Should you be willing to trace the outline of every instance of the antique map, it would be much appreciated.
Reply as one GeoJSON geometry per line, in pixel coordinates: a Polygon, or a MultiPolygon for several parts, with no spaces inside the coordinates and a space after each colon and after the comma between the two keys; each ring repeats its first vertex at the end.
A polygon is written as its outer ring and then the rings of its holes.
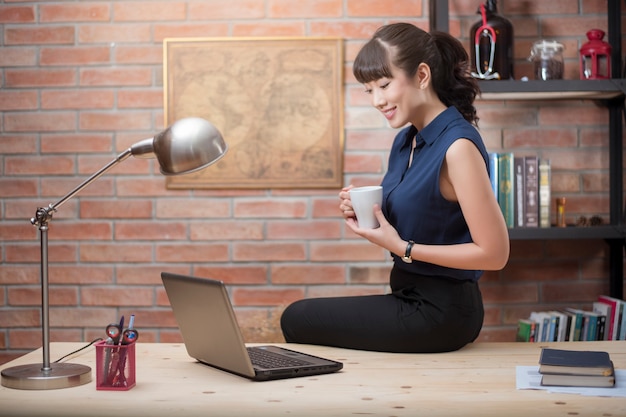
{"type": "Polygon", "coordinates": [[[343,61],[341,40],[335,38],[194,38],[190,39],[165,39],[164,44],[164,82],[166,109],[166,121],[168,125],[181,118],[193,116],[204,118],[214,124],[222,134],[229,147],[227,154],[216,164],[196,173],[167,178],[169,188],[336,188],[342,185],[343,136],[342,71],[343,61]]]}

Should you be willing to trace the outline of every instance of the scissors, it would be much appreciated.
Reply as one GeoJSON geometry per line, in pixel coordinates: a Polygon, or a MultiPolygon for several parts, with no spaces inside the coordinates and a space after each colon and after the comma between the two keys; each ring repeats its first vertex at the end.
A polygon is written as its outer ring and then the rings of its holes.
{"type": "Polygon", "coordinates": [[[119,324],[113,323],[108,325],[105,330],[107,336],[112,340],[114,345],[122,344],[123,345],[127,345],[135,342],[138,338],[138,331],[132,327],[134,327],[134,315],[131,315],[128,328],[122,331],[124,324],[124,316],[122,316],[119,324]]]}

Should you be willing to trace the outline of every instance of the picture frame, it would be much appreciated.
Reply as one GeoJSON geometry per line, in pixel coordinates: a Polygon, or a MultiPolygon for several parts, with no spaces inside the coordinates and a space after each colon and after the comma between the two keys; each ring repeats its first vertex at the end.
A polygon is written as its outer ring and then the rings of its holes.
{"type": "Polygon", "coordinates": [[[214,124],[222,134],[229,148],[224,158],[207,169],[185,175],[168,177],[166,181],[169,189],[204,188],[249,188],[260,189],[283,188],[341,188],[343,181],[343,40],[332,37],[272,37],[256,38],[226,37],[222,38],[169,38],[164,40],[164,85],[165,121],[167,125],[185,117],[202,117],[214,124]]]}

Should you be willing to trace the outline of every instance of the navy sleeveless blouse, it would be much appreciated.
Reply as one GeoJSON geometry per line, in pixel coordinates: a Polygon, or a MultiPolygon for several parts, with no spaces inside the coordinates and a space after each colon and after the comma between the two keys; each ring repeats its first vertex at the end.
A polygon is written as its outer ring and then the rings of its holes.
{"type": "MultiPolygon", "coordinates": [[[[445,245],[471,242],[471,237],[459,204],[447,200],[441,195],[439,178],[441,169],[447,150],[457,139],[464,138],[470,140],[477,146],[485,162],[485,171],[489,172],[489,161],[487,152],[479,132],[468,122],[462,116],[455,107],[449,107],[439,115],[420,132],[413,126],[404,127],[396,136],[389,154],[388,170],[383,179],[383,211],[387,219],[396,229],[403,240],[414,240],[418,244],[445,245]],[[413,137],[416,137],[418,145],[410,168],[408,167],[413,137]]],[[[415,260],[410,264],[403,262],[401,258],[393,254],[395,267],[420,275],[443,276],[461,280],[477,281],[484,271],[453,269],[415,260]]]]}

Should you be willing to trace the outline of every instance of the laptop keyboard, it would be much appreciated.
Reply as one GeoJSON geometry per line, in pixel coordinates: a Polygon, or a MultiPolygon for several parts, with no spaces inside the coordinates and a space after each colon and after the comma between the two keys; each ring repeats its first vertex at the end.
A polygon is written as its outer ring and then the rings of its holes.
{"type": "Polygon", "coordinates": [[[267,369],[291,367],[311,364],[310,362],[284,356],[279,354],[261,349],[257,349],[253,348],[247,348],[252,364],[258,367],[267,369]]]}

